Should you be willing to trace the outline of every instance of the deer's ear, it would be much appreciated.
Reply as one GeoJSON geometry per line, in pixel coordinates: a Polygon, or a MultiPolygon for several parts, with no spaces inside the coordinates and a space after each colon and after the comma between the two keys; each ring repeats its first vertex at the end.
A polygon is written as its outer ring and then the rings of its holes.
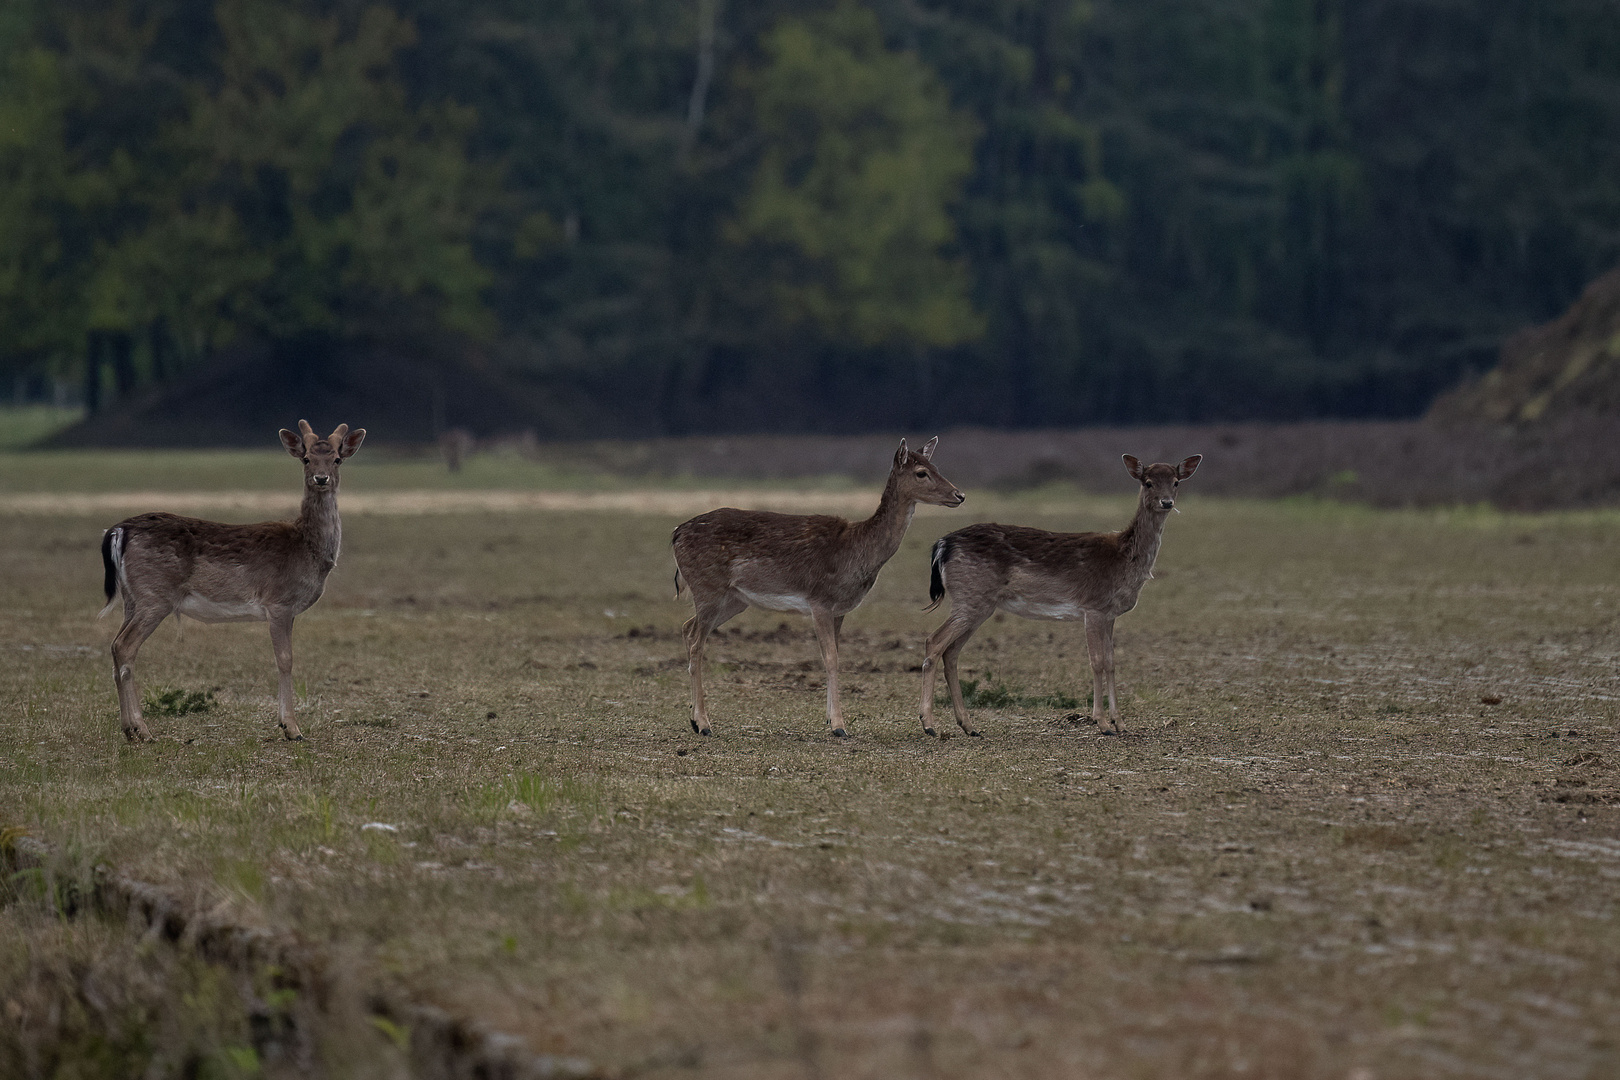
{"type": "Polygon", "coordinates": [[[1195,455],[1187,458],[1181,463],[1177,470],[1178,479],[1185,479],[1191,476],[1196,470],[1201,460],[1202,455],[1195,455]]]}
{"type": "Polygon", "coordinates": [[[1122,458],[1129,475],[1134,479],[1140,481],[1142,477],[1143,466],[1139,459],[1126,453],[1122,458]]]}
{"type": "Polygon", "coordinates": [[[931,439],[918,451],[925,460],[931,460],[936,449],[939,439],[937,435],[931,439]]]}
{"type": "MultiPolygon", "coordinates": [[[[347,458],[352,456],[360,447],[366,435],[366,430],[362,428],[348,431],[338,444],[340,458],[347,458]]],[[[346,430],[347,426],[343,426],[340,430],[346,430]]],[[[338,439],[335,434],[334,440],[338,439]]]]}
{"type": "Polygon", "coordinates": [[[903,466],[907,463],[909,456],[909,451],[905,439],[902,439],[895,455],[894,461],[895,467],[903,466]]]}
{"type": "Polygon", "coordinates": [[[281,429],[279,432],[280,440],[291,456],[302,458],[304,454],[304,443],[302,437],[287,429],[281,429]]]}

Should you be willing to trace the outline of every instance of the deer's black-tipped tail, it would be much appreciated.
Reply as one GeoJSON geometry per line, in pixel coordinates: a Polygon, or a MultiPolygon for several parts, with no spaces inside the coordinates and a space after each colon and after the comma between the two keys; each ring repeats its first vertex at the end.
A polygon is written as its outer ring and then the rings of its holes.
{"type": "Polygon", "coordinates": [[[940,538],[933,546],[932,551],[930,581],[930,596],[931,602],[923,611],[931,611],[937,607],[944,597],[946,590],[943,573],[943,566],[950,556],[949,536],[940,538]]]}
{"type": "MultiPolygon", "coordinates": [[[[679,598],[681,594],[683,584],[679,564],[677,561],[674,577],[674,582],[675,598],[679,598]]],[[[681,530],[685,523],[681,526],[677,526],[672,532],[670,541],[673,548],[678,542],[681,530]]]]}
{"type": "Polygon", "coordinates": [[[101,546],[101,550],[104,566],[104,592],[106,600],[110,603],[116,595],[117,589],[117,570],[113,556],[114,530],[107,530],[104,534],[101,546]]]}
{"type": "Polygon", "coordinates": [[[124,538],[124,531],[122,527],[115,527],[105,531],[101,545],[101,550],[104,566],[104,592],[107,602],[97,617],[103,616],[112,608],[118,592],[119,582],[118,564],[122,558],[122,549],[124,538]]]}

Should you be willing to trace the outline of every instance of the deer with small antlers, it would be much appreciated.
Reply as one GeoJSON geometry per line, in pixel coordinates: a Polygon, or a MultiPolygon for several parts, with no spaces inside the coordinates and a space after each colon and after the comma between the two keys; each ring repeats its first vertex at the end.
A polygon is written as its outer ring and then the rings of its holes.
{"type": "Polygon", "coordinates": [[[1178,465],[1159,463],[1144,466],[1136,457],[1123,455],[1126,470],[1141,486],[1138,508],[1132,522],[1120,533],[1063,533],[990,523],[974,525],[944,536],[932,547],[930,611],[949,593],[951,601],[950,617],[926,640],[920,720],[927,735],[935,735],[933,716],[935,684],[941,659],[957,722],[968,735],[980,734],[969,722],[958,677],[958,657],[974,631],[999,608],[1031,620],[1084,620],[1093,681],[1092,717],[1104,734],[1122,734],[1114,678],[1114,621],[1134,608],[1143,585],[1149,580],[1179,483],[1194,474],[1202,455],[1188,457],[1178,465]]]}
{"type": "Polygon", "coordinates": [[[713,734],[705,704],[702,669],[705,640],[712,631],[750,606],[810,615],[827,673],[827,721],[834,737],[846,736],[838,686],[838,636],[845,616],[866,598],[884,565],[898,550],[918,503],[956,507],[966,498],[931,463],[938,442],[937,436],[915,452],[902,439],[875,514],[858,523],[827,515],[802,516],[724,508],[705,513],[678,526],[672,536],[677,597],[684,581],[691,591],[696,614],[682,627],[689,658],[693,698],[692,730],[704,736],[713,734]]]}
{"type": "Polygon", "coordinates": [[[283,428],[279,433],[283,446],[304,465],[304,495],[296,521],[233,525],[152,512],[126,519],[105,532],[102,543],[107,603],[100,615],[108,613],[120,594],[124,599],[124,621],[111,646],[122,729],[129,741],[149,741],[152,736],[143,718],[132,666],[140,647],[169,614],[185,615],[203,622],[267,621],[279,674],[279,720],[285,739],[303,739],[294,715],[291,634],[294,619],[320,599],[341,547],[341,524],[336,501],[340,463],[357,452],[367,432],[341,424],[329,438],[318,437],[307,422],[299,420],[299,435],[283,428]]]}

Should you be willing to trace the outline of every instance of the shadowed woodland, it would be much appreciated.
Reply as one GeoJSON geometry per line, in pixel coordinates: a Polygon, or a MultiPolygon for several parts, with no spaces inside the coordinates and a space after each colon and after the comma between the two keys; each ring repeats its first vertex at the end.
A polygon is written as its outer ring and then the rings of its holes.
{"type": "MultiPolygon", "coordinates": [[[[1620,10],[1592,0],[1509,5],[1435,0],[1180,0],[678,3],[347,2],[14,0],[0,15],[0,375],[24,399],[60,391],[109,417],[177,395],[196,416],[228,415],[236,403],[323,388],[362,398],[399,371],[400,438],[533,427],[545,438],[980,424],[997,426],[1414,416],[1459,379],[1490,367],[1508,334],[1556,315],[1620,256],[1620,10]]],[[[93,424],[69,441],[125,441],[93,424]]]]}

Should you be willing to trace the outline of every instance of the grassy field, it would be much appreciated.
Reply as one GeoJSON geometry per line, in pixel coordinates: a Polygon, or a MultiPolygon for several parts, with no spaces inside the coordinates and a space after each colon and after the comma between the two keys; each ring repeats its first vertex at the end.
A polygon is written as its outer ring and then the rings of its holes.
{"type": "Polygon", "coordinates": [[[79,420],[83,414],[81,409],[60,408],[44,405],[14,406],[0,405],[0,453],[26,447],[79,420]]]}
{"type": "MultiPolygon", "coordinates": [[[[1252,503],[1201,498],[1190,483],[1140,607],[1118,624],[1125,738],[1104,738],[1077,718],[1090,688],[1078,629],[1011,618],[986,624],[962,661],[980,691],[983,739],[925,739],[915,719],[921,642],[941,616],[925,614],[927,545],[946,530],[988,518],[1060,529],[1119,527],[1132,503],[1046,490],[919,513],[906,544],[844,631],[845,704],[853,739],[826,737],[821,672],[806,619],[747,612],[710,648],[714,740],[693,736],[667,535],[679,516],[628,512],[347,514],[343,557],[322,602],[300,620],[294,639],[304,744],[284,744],[274,728],[274,669],[263,625],[161,627],[136,668],[148,691],[170,690],[175,716],[148,715],[158,742],[131,748],[120,737],[100,605],[99,532],[115,518],[0,511],[0,824],[20,825],[58,847],[64,879],[100,862],[329,950],[337,998],[380,980],[521,1037],[537,1050],[586,1056],[614,1075],[652,1077],[1597,1077],[1620,1073],[1620,747],[1616,747],[1620,513],[1598,511],[1523,517],[1478,510],[1381,512],[1323,503],[1252,503]]],[[[0,929],[0,1073],[152,1074],[297,1075],[311,1064],[277,1057],[264,1025],[276,995],[118,923],[54,913],[28,881],[12,881],[0,929]]],[[[329,1075],[393,1074],[403,1034],[332,1007],[318,1053],[329,1075]]],[[[135,455],[122,473],[103,456],[27,455],[38,477],[0,465],[7,492],[153,487],[135,455]]],[[[167,486],[205,490],[294,483],[285,460],[170,455],[167,486]]],[[[361,462],[345,478],[345,493],[448,483],[413,463],[361,462]]]]}

